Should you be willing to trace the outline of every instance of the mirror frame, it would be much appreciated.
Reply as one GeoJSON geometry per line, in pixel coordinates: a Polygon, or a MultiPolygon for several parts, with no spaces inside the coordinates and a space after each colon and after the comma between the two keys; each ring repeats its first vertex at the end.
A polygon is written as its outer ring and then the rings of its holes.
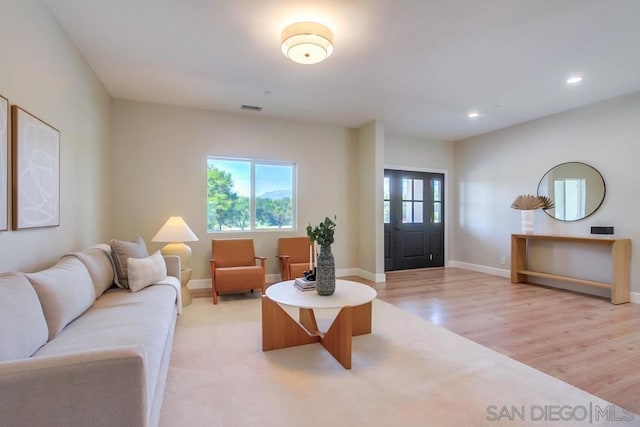
{"type": "MultiPolygon", "coordinates": [[[[540,186],[547,175],[553,170],[558,167],[569,164],[577,164],[585,166],[591,169],[596,172],[602,182],[603,189],[602,196],[598,204],[592,211],[588,213],[583,217],[578,219],[570,220],[560,219],[551,214],[547,210],[543,210],[547,215],[556,220],[564,222],[574,222],[582,220],[589,217],[597,211],[602,205],[605,199],[606,195],[606,183],[601,173],[594,167],[586,163],[574,161],[571,161],[558,164],[549,169],[542,177],[539,182],[537,188],[537,195],[541,197],[540,190],[540,186]]],[[[549,194],[542,194],[545,195],[549,194]]]]}

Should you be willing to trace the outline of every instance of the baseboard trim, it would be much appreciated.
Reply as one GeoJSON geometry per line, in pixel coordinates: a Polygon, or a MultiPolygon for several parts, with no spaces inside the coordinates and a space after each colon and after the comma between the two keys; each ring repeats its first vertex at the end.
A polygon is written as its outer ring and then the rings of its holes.
{"type": "Polygon", "coordinates": [[[193,279],[188,282],[187,286],[190,290],[201,289],[210,289],[211,287],[211,279],[193,279]]]}
{"type": "Polygon", "coordinates": [[[447,266],[450,267],[460,268],[468,270],[475,271],[498,276],[508,278],[510,278],[510,270],[491,267],[458,261],[453,260],[448,262],[447,266]]]}
{"type": "Polygon", "coordinates": [[[364,279],[377,283],[382,283],[386,282],[386,274],[384,273],[377,274],[361,269],[355,269],[355,271],[354,275],[355,275],[364,279]]]}

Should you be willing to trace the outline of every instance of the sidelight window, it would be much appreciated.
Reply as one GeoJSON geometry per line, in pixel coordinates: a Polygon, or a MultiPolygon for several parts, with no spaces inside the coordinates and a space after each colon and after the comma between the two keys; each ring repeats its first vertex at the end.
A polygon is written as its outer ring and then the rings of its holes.
{"type": "Polygon", "coordinates": [[[390,212],[391,208],[390,193],[390,178],[388,177],[384,177],[384,197],[383,195],[384,201],[384,223],[390,223],[390,212]]]}
{"type": "Polygon", "coordinates": [[[433,223],[442,223],[442,181],[438,179],[432,179],[433,205],[433,223]]]}

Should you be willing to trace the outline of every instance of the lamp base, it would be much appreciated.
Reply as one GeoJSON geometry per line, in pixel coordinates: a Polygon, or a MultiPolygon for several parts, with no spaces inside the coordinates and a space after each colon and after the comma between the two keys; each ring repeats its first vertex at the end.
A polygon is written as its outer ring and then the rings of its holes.
{"type": "Polygon", "coordinates": [[[192,295],[189,288],[187,286],[192,274],[192,270],[193,269],[189,268],[181,271],[181,289],[182,305],[183,307],[192,304],[192,295]]]}
{"type": "Polygon", "coordinates": [[[181,271],[181,281],[182,307],[191,304],[192,300],[192,296],[190,291],[186,286],[192,275],[192,270],[189,266],[192,251],[190,247],[183,243],[169,243],[160,250],[163,255],[176,255],[180,257],[181,271]]]}
{"type": "Polygon", "coordinates": [[[180,257],[181,265],[181,270],[189,269],[189,263],[191,256],[192,251],[190,247],[183,243],[169,243],[160,250],[163,255],[176,255],[180,257]]]}

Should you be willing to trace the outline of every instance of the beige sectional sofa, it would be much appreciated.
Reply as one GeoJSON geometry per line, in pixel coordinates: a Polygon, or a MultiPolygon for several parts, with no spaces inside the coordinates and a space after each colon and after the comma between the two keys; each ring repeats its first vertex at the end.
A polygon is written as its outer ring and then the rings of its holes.
{"type": "Polygon", "coordinates": [[[56,265],[36,273],[10,273],[0,276],[0,426],[154,426],[158,424],[176,320],[179,311],[180,271],[179,257],[165,257],[167,277],[136,292],[114,287],[114,269],[108,245],[99,245],[81,252],[64,256],[56,265]]]}

